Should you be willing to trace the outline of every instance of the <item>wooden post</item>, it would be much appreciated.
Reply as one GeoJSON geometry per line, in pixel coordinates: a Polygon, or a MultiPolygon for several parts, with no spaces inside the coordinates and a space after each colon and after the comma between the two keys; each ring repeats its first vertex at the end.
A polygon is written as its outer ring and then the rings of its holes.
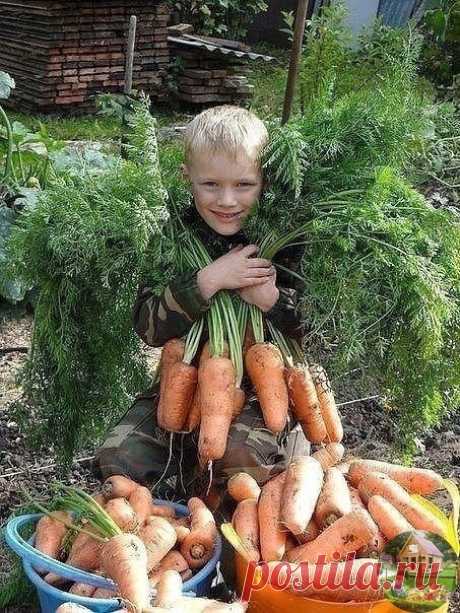
{"type": "Polygon", "coordinates": [[[309,5],[309,0],[299,0],[296,15],[293,44],[292,49],[287,83],[284,104],[282,120],[282,126],[289,120],[291,114],[296,84],[297,80],[305,30],[306,19],[309,5]]]}
{"type": "Polygon", "coordinates": [[[124,88],[124,94],[129,95],[131,94],[132,86],[134,53],[137,18],[135,15],[131,15],[129,25],[129,29],[127,47],[125,67],[124,88]]]}

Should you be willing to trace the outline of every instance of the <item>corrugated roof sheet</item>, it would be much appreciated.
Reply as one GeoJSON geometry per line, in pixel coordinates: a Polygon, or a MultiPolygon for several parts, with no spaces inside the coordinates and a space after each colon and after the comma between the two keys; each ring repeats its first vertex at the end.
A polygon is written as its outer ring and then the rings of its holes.
{"type": "Polygon", "coordinates": [[[418,534],[414,534],[414,540],[416,540],[420,546],[422,546],[426,552],[430,555],[439,556],[443,557],[442,552],[437,548],[435,544],[430,541],[426,538],[418,534]]]}
{"type": "Polygon", "coordinates": [[[273,57],[250,52],[245,52],[229,48],[224,45],[213,44],[202,39],[198,40],[190,40],[186,38],[173,36],[168,36],[168,40],[173,43],[181,46],[195,48],[201,48],[211,53],[221,54],[226,56],[230,55],[239,58],[239,59],[246,58],[253,60],[263,60],[267,62],[274,60],[273,57]]]}

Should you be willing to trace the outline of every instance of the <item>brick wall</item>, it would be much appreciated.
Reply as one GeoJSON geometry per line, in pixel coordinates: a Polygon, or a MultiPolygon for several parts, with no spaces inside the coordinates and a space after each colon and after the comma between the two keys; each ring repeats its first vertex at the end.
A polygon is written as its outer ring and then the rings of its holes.
{"type": "Polygon", "coordinates": [[[166,94],[164,83],[169,64],[168,35],[167,29],[170,10],[166,4],[153,0],[49,0],[0,0],[0,69],[9,73],[16,80],[16,87],[8,104],[19,110],[38,112],[87,112],[94,109],[94,94],[101,92],[123,92],[126,42],[130,15],[137,15],[137,27],[132,88],[142,89],[156,99],[162,99],[166,94]]]}

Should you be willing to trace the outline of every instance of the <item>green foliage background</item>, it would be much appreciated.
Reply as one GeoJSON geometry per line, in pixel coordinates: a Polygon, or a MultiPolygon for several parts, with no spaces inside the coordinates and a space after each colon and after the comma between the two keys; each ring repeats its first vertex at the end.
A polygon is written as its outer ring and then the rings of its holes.
{"type": "Polygon", "coordinates": [[[46,422],[45,433],[49,442],[54,444],[57,453],[64,466],[70,462],[82,441],[94,441],[112,419],[127,407],[130,397],[147,385],[145,361],[140,350],[140,341],[132,330],[131,311],[148,242],[158,236],[167,216],[164,193],[159,172],[155,124],[146,104],[139,104],[134,117],[127,160],[101,174],[63,175],[43,193],[36,207],[22,215],[11,242],[16,274],[30,284],[40,288],[36,309],[32,350],[23,379],[25,390],[40,410],[40,415],[46,422]]]}
{"type": "Polygon", "coordinates": [[[303,224],[309,223],[299,278],[302,316],[308,331],[304,346],[311,359],[322,359],[334,379],[355,368],[363,374],[361,384],[371,393],[377,389],[398,422],[398,444],[408,459],[414,448],[414,438],[427,427],[438,423],[445,414],[458,408],[459,397],[460,231],[458,212],[454,209],[435,209],[408,182],[427,139],[434,129],[431,103],[420,88],[417,72],[421,38],[409,29],[395,33],[380,26],[362,38],[360,49],[354,55],[348,51],[341,7],[326,9],[312,26],[301,77],[309,96],[286,126],[271,123],[271,143],[264,163],[272,184],[250,225],[256,241],[273,227],[280,235],[303,224]],[[364,79],[349,79],[358,64],[364,79]]]}
{"type": "MultiPolygon", "coordinates": [[[[311,26],[302,64],[300,89],[293,118],[283,127],[273,118],[274,108],[263,103],[262,115],[267,117],[272,139],[264,159],[268,188],[247,229],[256,242],[270,231],[281,234],[308,222],[299,280],[301,314],[307,328],[306,355],[324,363],[335,381],[351,370],[359,371],[361,391],[378,392],[398,423],[400,448],[409,458],[415,436],[459,406],[459,224],[456,210],[434,208],[410,185],[438,156],[449,157],[455,150],[450,128],[460,125],[455,105],[435,106],[418,74],[421,39],[413,30],[390,30],[380,25],[362,36],[358,50],[351,50],[340,6],[326,8],[311,26]]],[[[126,410],[133,395],[147,386],[146,368],[139,342],[131,328],[131,309],[139,279],[146,275],[158,290],[169,280],[177,261],[177,244],[168,232],[166,195],[180,210],[190,205],[190,196],[180,175],[181,143],[167,142],[157,149],[154,120],[142,104],[135,113],[128,157],[97,173],[67,172],[45,190],[36,207],[22,215],[11,244],[16,273],[24,283],[39,287],[32,352],[23,379],[27,392],[40,412],[48,442],[60,441],[57,451],[63,464],[68,463],[81,443],[94,442],[110,421],[126,410]]],[[[275,69],[273,99],[281,94],[285,83],[280,69],[275,69]]]]}

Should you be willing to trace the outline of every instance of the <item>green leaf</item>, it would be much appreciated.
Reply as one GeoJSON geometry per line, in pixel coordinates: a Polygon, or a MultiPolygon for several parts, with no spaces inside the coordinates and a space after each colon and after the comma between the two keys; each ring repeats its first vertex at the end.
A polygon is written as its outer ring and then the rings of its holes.
{"type": "Polygon", "coordinates": [[[447,16],[443,11],[439,9],[440,10],[428,11],[425,16],[425,21],[426,25],[440,41],[443,41],[445,37],[447,26],[448,21],[447,16]]]}
{"type": "Polygon", "coordinates": [[[2,205],[0,208],[0,295],[4,298],[11,302],[17,302],[23,299],[28,288],[26,285],[15,279],[11,279],[5,272],[8,262],[7,244],[12,232],[14,221],[16,216],[13,210],[2,205]]]}
{"type": "Polygon", "coordinates": [[[0,71],[0,99],[6,99],[10,96],[11,90],[15,88],[15,83],[8,73],[0,71]]]}

